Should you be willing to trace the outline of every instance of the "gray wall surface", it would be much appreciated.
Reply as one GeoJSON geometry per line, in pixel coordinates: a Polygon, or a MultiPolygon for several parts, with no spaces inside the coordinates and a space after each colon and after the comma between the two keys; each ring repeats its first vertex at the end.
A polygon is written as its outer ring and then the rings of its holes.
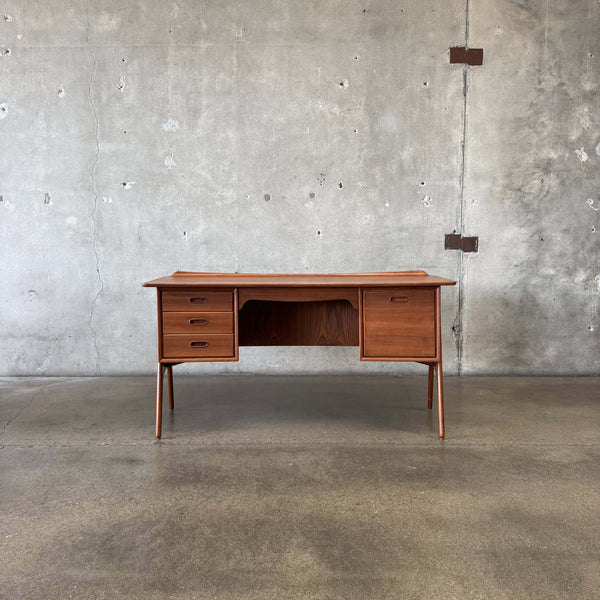
{"type": "MultiPolygon", "coordinates": [[[[155,365],[155,294],[140,283],[178,270],[261,272],[344,272],[422,268],[460,283],[442,291],[445,370],[448,374],[600,373],[600,3],[596,0],[446,0],[288,0],[96,0],[6,0],[0,15],[0,375],[83,375],[151,372],[155,365]],[[444,250],[444,234],[455,231],[481,237],[477,255],[444,250]],[[449,46],[483,47],[484,65],[476,68],[448,63],[449,46]]],[[[424,367],[389,363],[359,363],[357,348],[242,348],[240,363],[179,367],[195,372],[422,372],[424,367]]]]}

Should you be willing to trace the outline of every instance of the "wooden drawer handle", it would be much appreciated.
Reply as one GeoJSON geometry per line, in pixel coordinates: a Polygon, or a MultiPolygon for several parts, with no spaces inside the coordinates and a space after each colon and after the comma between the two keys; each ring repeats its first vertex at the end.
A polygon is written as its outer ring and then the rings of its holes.
{"type": "Polygon", "coordinates": [[[190,347],[199,348],[206,348],[210,345],[209,344],[208,342],[195,342],[193,341],[189,343],[190,347]]]}
{"type": "Polygon", "coordinates": [[[190,303],[207,303],[208,301],[209,300],[205,297],[191,297],[188,299],[190,303]]]}
{"type": "Polygon", "coordinates": [[[208,325],[209,321],[208,319],[202,318],[191,318],[193,319],[189,319],[188,323],[191,325],[200,326],[204,326],[208,325]]]}
{"type": "Polygon", "coordinates": [[[408,301],[408,297],[390,297],[389,300],[390,302],[401,303],[407,303],[408,301]]]}

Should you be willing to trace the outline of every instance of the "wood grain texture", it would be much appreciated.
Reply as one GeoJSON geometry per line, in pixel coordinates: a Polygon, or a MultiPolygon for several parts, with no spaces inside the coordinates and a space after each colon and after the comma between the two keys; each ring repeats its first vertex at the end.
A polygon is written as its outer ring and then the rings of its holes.
{"type": "Polygon", "coordinates": [[[239,346],[316,346],[357,346],[359,342],[359,324],[358,313],[348,301],[342,300],[303,302],[285,302],[249,300],[239,312],[239,346]]]}
{"type": "Polygon", "coordinates": [[[162,357],[162,294],[161,290],[157,288],[157,325],[158,342],[157,344],[158,358],[159,362],[162,357]]]}
{"type": "Polygon", "coordinates": [[[234,332],[234,319],[233,312],[197,312],[163,312],[163,329],[164,333],[186,333],[194,335],[208,333],[228,333],[230,334],[234,332]]]}
{"type": "Polygon", "coordinates": [[[215,273],[177,272],[170,276],[159,278],[142,284],[146,287],[175,288],[196,287],[229,287],[241,289],[245,287],[375,287],[390,286],[394,287],[409,286],[415,287],[426,286],[455,285],[456,281],[429,275],[424,271],[402,271],[394,272],[351,274],[251,274],[215,273]]]}
{"type": "Polygon", "coordinates": [[[428,390],[428,408],[433,404],[433,374],[437,376],[439,436],[444,437],[443,381],[441,360],[440,285],[455,285],[454,281],[428,275],[423,271],[334,275],[279,275],[196,273],[176,273],[172,276],[145,283],[146,287],[157,287],[158,339],[159,360],[157,376],[156,435],[161,436],[163,379],[165,367],[168,375],[169,407],[174,407],[172,365],[184,362],[205,362],[238,361],[240,345],[250,346],[335,345],[360,347],[360,359],[368,361],[422,362],[429,365],[428,390]]]}
{"type": "Polygon", "coordinates": [[[443,394],[443,381],[442,358],[441,320],[441,289],[438,287],[435,291],[435,303],[436,351],[438,362],[435,366],[437,382],[438,416],[439,435],[440,439],[445,437],[444,407],[443,394]]]}
{"type": "Polygon", "coordinates": [[[168,290],[162,292],[162,310],[166,312],[173,312],[200,311],[204,312],[223,311],[233,311],[233,290],[197,289],[184,289],[182,290],[168,290]]]}
{"type": "Polygon", "coordinates": [[[364,356],[374,358],[380,357],[395,358],[403,357],[432,358],[436,356],[435,316],[435,289],[407,288],[385,290],[363,290],[363,352],[364,356]]]}
{"type": "Polygon", "coordinates": [[[234,324],[233,322],[234,330],[234,360],[237,361],[239,360],[239,291],[236,287],[233,292],[233,297],[234,305],[233,310],[234,324]]]}
{"type": "Polygon", "coordinates": [[[291,287],[269,288],[253,288],[241,288],[239,291],[239,304],[241,309],[248,300],[265,300],[291,302],[301,302],[333,300],[347,300],[354,308],[358,310],[358,300],[359,292],[357,288],[340,288],[308,287],[298,288],[291,287]]]}
{"type": "Polygon", "coordinates": [[[182,334],[163,334],[163,350],[165,358],[176,358],[180,359],[195,358],[229,357],[234,358],[234,334],[199,334],[194,335],[182,334]]]}

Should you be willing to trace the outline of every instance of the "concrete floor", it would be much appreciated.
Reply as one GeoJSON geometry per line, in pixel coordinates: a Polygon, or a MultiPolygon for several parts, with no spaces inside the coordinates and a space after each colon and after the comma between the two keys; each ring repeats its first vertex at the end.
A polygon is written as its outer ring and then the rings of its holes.
{"type": "Polygon", "coordinates": [[[426,413],[426,379],[422,377],[176,377],[176,412],[170,416],[165,412],[163,441],[153,440],[154,378],[0,379],[0,596],[12,600],[66,598],[287,599],[571,599],[598,598],[600,586],[600,378],[446,378],[446,441],[436,438],[436,415],[426,413]]]}

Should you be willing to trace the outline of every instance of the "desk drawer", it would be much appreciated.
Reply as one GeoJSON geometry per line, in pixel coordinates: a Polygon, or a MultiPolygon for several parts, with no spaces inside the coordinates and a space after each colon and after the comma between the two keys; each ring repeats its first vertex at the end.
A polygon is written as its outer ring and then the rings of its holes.
{"type": "Polygon", "coordinates": [[[364,347],[363,352],[364,357],[407,358],[435,358],[435,290],[430,288],[389,288],[391,289],[363,290],[364,347]]]}
{"type": "Polygon", "coordinates": [[[194,335],[213,334],[230,334],[234,332],[233,316],[233,312],[163,312],[163,332],[167,334],[178,333],[186,333],[194,335]]]}
{"type": "Polygon", "coordinates": [[[198,333],[197,335],[179,334],[167,334],[163,335],[163,356],[166,358],[207,358],[234,357],[234,334],[208,334],[198,333]]]}
{"type": "Polygon", "coordinates": [[[233,311],[233,290],[219,290],[203,289],[205,290],[162,291],[162,311],[169,311],[185,312],[193,310],[200,310],[203,312],[233,311]]]}

